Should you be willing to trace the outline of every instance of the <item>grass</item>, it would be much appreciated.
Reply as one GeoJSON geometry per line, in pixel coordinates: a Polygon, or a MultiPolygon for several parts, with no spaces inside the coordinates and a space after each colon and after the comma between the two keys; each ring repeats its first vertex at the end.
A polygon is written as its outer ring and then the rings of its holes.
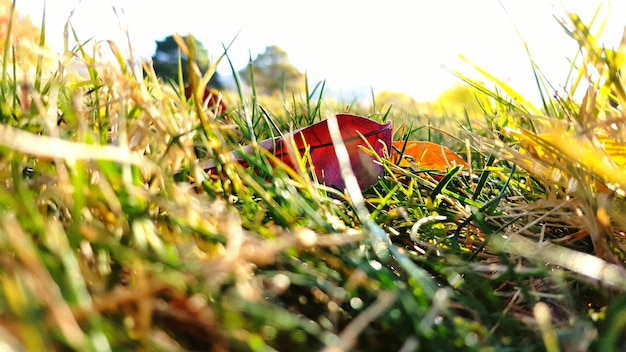
{"type": "MultiPolygon", "coordinates": [[[[613,52],[598,46],[592,30],[573,16],[563,21],[563,27],[581,46],[581,60],[572,62],[572,80],[566,84],[571,95],[554,97],[536,67],[538,87],[544,94],[543,106],[536,108],[484,70],[486,84],[460,77],[493,99],[484,117],[432,118],[381,107],[379,112],[352,105],[350,112],[395,121],[397,139],[430,139],[454,146],[472,165],[471,170],[451,170],[445,174],[401,168],[382,158],[387,175],[365,193],[335,194],[319,185],[311,175],[271,163],[262,151],[245,157],[254,170],[228,160],[227,154],[241,143],[247,144],[306,125],[344,109],[326,99],[313,99],[324,87],[308,87],[304,94],[266,100],[241,89],[227,96],[230,108],[223,116],[180,94],[181,88],[161,83],[148,63],[127,60],[121,47],[101,45],[118,59],[110,62],[78,45],[49,78],[39,66],[33,81],[21,82],[7,39],[0,91],[0,342],[9,350],[148,350],[232,350],[251,351],[298,350],[501,351],[618,350],[626,347],[625,324],[624,217],[624,103],[623,69],[626,51],[613,52]],[[68,72],[71,56],[85,64],[87,75],[75,77],[68,72]],[[199,165],[210,158],[218,171],[208,176],[199,165]],[[580,103],[572,98],[579,88],[586,92],[580,103]],[[455,136],[443,131],[459,130],[455,136]]],[[[193,76],[192,85],[202,85],[209,77],[193,76]]],[[[182,46],[193,59],[193,48],[182,46]]]]}

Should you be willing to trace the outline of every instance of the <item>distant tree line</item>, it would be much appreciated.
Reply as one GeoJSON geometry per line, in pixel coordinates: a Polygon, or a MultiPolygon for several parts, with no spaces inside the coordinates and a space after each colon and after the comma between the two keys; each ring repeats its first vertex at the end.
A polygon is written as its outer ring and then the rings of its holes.
{"type": "MultiPolygon", "coordinates": [[[[181,52],[177,43],[172,35],[156,42],[156,49],[152,59],[154,69],[157,75],[165,81],[177,82],[179,74],[179,58],[182,70],[183,82],[188,83],[188,57],[181,52]]],[[[205,48],[203,44],[194,39],[196,46],[196,62],[201,72],[204,73],[209,69],[210,61],[207,49],[205,48]]],[[[213,88],[222,89],[223,83],[217,71],[209,82],[208,86],[213,88]]],[[[185,41],[189,38],[184,37],[185,41]]]]}
{"type": "MultiPolygon", "coordinates": [[[[421,109],[428,109],[434,116],[482,116],[486,110],[491,109],[492,100],[484,94],[477,92],[468,85],[454,85],[442,93],[435,102],[426,104],[417,102],[404,93],[384,91],[378,94],[375,100],[377,105],[385,107],[393,106],[397,108],[410,110],[421,109]]],[[[304,74],[290,63],[287,53],[277,45],[267,47],[244,67],[238,71],[240,78],[249,85],[254,86],[258,94],[270,95],[280,92],[287,92],[302,87],[304,83],[304,74]]],[[[158,76],[164,80],[174,82],[178,81],[179,57],[182,65],[183,81],[187,83],[187,73],[188,58],[182,54],[173,36],[169,36],[157,42],[156,49],[152,59],[154,68],[158,76]]],[[[191,38],[195,44],[196,50],[196,61],[202,73],[206,72],[209,68],[210,62],[207,49],[195,39],[191,38]]],[[[223,78],[216,72],[208,84],[208,88],[224,89],[223,78]]],[[[183,37],[186,41],[190,38],[183,37]]]]}
{"type": "MultiPolygon", "coordinates": [[[[290,63],[287,53],[277,45],[269,46],[245,67],[238,72],[242,80],[249,85],[254,84],[255,89],[262,94],[271,95],[283,91],[289,91],[304,86],[304,74],[290,63]]],[[[188,59],[181,51],[173,36],[171,35],[161,40],[156,42],[156,49],[152,58],[153,66],[157,75],[165,81],[177,82],[179,74],[179,59],[181,65],[184,83],[188,83],[188,59]]],[[[202,73],[206,72],[211,64],[207,50],[201,42],[186,36],[185,40],[193,40],[196,48],[195,52],[197,65],[202,73]]],[[[216,72],[208,83],[209,88],[224,89],[223,78],[216,72]]]]}

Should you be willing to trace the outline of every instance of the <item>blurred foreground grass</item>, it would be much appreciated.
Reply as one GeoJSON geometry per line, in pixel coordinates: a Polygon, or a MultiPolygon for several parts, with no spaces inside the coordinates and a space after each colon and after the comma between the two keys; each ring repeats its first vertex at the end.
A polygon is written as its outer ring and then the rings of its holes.
{"type": "MultiPolygon", "coordinates": [[[[5,50],[0,86],[0,347],[9,350],[52,350],[109,351],[142,350],[284,351],[288,350],[365,351],[618,350],[626,348],[626,307],[623,239],[626,179],[623,169],[626,137],[624,106],[625,47],[615,51],[599,47],[589,28],[572,15],[562,25],[581,46],[582,63],[573,60],[569,95],[555,96],[536,70],[545,105],[535,108],[503,83],[485,73],[491,87],[461,77],[492,98],[483,118],[429,119],[388,109],[369,111],[353,106],[347,109],[379,120],[394,119],[397,139],[429,138],[452,146],[472,164],[471,171],[454,169],[443,175],[428,170],[402,169],[385,159],[386,176],[360,199],[323,188],[307,174],[272,165],[262,153],[246,156],[254,172],[226,159],[229,150],[276,134],[310,124],[344,108],[311,99],[313,91],[270,102],[241,90],[228,96],[230,109],[222,115],[183,95],[182,88],[160,83],[148,63],[141,63],[113,43],[102,43],[98,49],[110,51],[117,60],[109,61],[80,47],[67,53],[49,78],[40,62],[33,77],[24,80],[10,50],[5,50]],[[204,160],[213,159],[218,172],[210,178],[199,165],[204,160]],[[86,67],[86,75],[73,75],[70,68],[77,63],[86,67]],[[572,95],[581,89],[586,93],[579,104],[572,95]]],[[[192,76],[192,87],[202,87],[210,77],[192,76]]]]}

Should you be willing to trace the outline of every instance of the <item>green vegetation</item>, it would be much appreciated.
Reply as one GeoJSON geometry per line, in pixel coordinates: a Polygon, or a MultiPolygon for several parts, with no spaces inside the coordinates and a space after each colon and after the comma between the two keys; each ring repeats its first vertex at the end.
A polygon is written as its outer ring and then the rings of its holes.
{"type": "Polygon", "coordinates": [[[266,95],[270,95],[280,93],[290,92],[303,86],[305,75],[289,62],[288,54],[284,50],[277,46],[273,45],[268,47],[253,60],[251,59],[249,65],[239,72],[243,80],[251,86],[254,86],[259,93],[266,95]]]}
{"type": "MultiPolygon", "coordinates": [[[[181,52],[174,35],[166,36],[163,40],[156,41],[156,49],[154,54],[151,59],[154,71],[164,82],[177,82],[179,78],[179,67],[189,67],[189,58],[181,52]]],[[[188,35],[181,39],[189,41],[194,48],[196,57],[196,65],[200,72],[215,71],[215,67],[211,64],[208,52],[202,43],[198,42],[193,36],[188,35]]],[[[213,72],[207,85],[214,88],[222,89],[223,85],[217,72],[213,72]]],[[[183,82],[188,83],[188,70],[181,70],[183,82]]]]}
{"type": "MultiPolygon", "coordinates": [[[[401,168],[383,158],[386,174],[375,187],[358,194],[338,195],[318,184],[307,172],[293,172],[260,151],[244,156],[250,168],[229,160],[228,153],[242,144],[255,144],[259,139],[304,126],[347,107],[317,98],[324,86],[307,87],[300,93],[274,95],[272,105],[243,89],[227,95],[229,108],[222,115],[183,94],[182,78],[172,85],[159,79],[150,63],[129,61],[115,45],[105,43],[118,60],[109,62],[77,46],[50,77],[42,76],[44,60],[36,60],[34,69],[12,56],[12,37],[5,40],[0,95],[0,345],[15,350],[124,351],[128,350],[301,351],[500,351],[619,350],[625,348],[626,276],[623,245],[626,178],[623,169],[626,142],[625,107],[626,47],[617,52],[598,46],[592,30],[572,14],[562,26],[581,45],[582,61],[572,60],[572,80],[564,83],[570,94],[553,97],[537,68],[537,82],[545,101],[537,108],[485,71],[485,84],[461,77],[482,96],[483,117],[466,115],[438,118],[381,103],[371,108],[347,105],[349,112],[395,122],[396,139],[428,139],[449,145],[471,162],[471,170],[454,169],[446,173],[401,168]],[[75,56],[85,65],[87,75],[70,75],[69,65],[75,56]],[[200,165],[210,159],[217,167],[208,175],[200,165]],[[574,91],[586,91],[580,103],[572,98],[574,91]],[[37,72],[25,82],[21,71],[37,72]]],[[[187,71],[192,89],[205,86],[212,77],[199,75],[193,41],[178,40],[187,59],[187,71]]],[[[80,33],[65,33],[81,43],[80,33]]]]}

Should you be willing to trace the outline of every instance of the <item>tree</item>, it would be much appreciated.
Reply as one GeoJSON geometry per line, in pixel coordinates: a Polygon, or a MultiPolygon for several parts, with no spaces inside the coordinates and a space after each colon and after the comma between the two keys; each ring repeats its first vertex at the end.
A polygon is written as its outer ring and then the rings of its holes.
{"type": "MultiPolygon", "coordinates": [[[[181,59],[184,83],[188,83],[188,59],[180,50],[172,34],[160,41],[156,41],[156,49],[152,59],[154,69],[157,75],[166,81],[172,81],[176,82],[178,79],[178,68],[179,54],[181,59]]],[[[196,61],[201,72],[204,73],[208,70],[210,63],[208,52],[201,42],[194,39],[196,48],[196,61]]],[[[208,86],[213,88],[222,89],[223,85],[217,72],[216,72],[209,82],[208,86]]],[[[184,39],[187,40],[189,36],[185,36],[184,39]]]]}
{"type": "Polygon", "coordinates": [[[10,39],[9,46],[12,51],[9,58],[15,62],[19,68],[28,70],[35,67],[37,61],[43,52],[39,46],[41,35],[41,30],[33,24],[28,16],[22,16],[16,11],[11,14],[13,7],[13,2],[10,0],[0,0],[0,58],[4,56],[5,44],[10,29],[10,39]]]}
{"type": "Polygon", "coordinates": [[[251,85],[251,69],[253,73],[255,88],[264,94],[270,95],[282,90],[287,91],[293,90],[304,85],[304,74],[300,72],[297,68],[290,63],[286,52],[278,46],[273,45],[266,47],[264,52],[260,54],[245,68],[239,72],[245,82],[251,85]]]}
{"type": "Polygon", "coordinates": [[[460,117],[465,115],[466,112],[469,116],[479,117],[484,115],[484,109],[491,109],[492,102],[490,97],[474,88],[466,84],[455,84],[450,88],[443,92],[437,99],[434,104],[433,110],[437,114],[448,116],[456,116],[460,117]]]}
{"type": "Polygon", "coordinates": [[[382,91],[375,96],[375,102],[378,107],[385,109],[392,105],[396,109],[411,110],[415,110],[417,103],[412,97],[403,93],[396,92],[390,91],[382,91]]]}

